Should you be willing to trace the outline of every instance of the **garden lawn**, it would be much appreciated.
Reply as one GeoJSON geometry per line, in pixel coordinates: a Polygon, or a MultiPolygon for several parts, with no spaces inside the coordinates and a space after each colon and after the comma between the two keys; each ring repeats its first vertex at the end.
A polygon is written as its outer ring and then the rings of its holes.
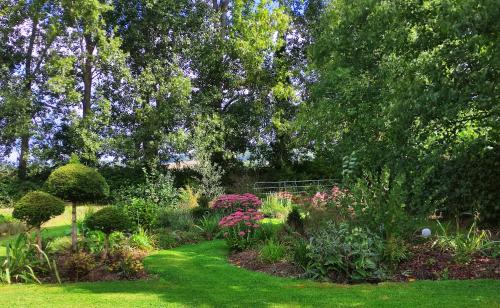
{"type": "Polygon", "coordinates": [[[467,281],[422,281],[410,283],[386,283],[378,285],[341,285],[300,280],[284,279],[242,269],[233,266],[226,261],[227,250],[224,241],[214,241],[184,246],[176,249],[160,251],[148,257],[144,262],[148,271],[155,274],[155,278],[145,281],[132,281],[66,284],[62,285],[18,285],[0,286],[3,307],[67,307],[77,305],[81,307],[225,307],[324,307],[341,306],[446,307],[498,307],[500,303],[500,281],[485,280],[467,281]]]}

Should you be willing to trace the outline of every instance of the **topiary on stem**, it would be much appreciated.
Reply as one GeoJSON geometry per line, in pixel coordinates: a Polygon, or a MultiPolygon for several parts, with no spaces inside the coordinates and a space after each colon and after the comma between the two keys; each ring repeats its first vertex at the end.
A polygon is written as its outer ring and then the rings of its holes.
{"type": "Polygon", "coordinates": [[[13,213],[12,212],[13,217],[24,222],[31,228],[35,228],[37,232],[37,242],[40,249],[42,248],[41,225],[54,217],[62,214],[65,208],[62,200],[45,192],[39,191],[32,191],[23,196],[16,204],[13,213]]]}
{"type": "Polygon", "coordinates": [[[109,248],[109,236],[112,232],[119,231],[127,231],[130,226],[130,221],[128,217],[123,210],[112,206],[108,206],[110,207],[105,207],[92,214],[85,220],[85,224],[90,230],[103,232],[105,235],[105,240],[103,254],[102,258],[106,259],[109,248]]]}
{"type": "Polygon", "coordinates": [[[58,168],[52,172],[47,181],[47,186],[50,192],[59,197],[72,203],[72,250],[77,251],[77,240],[76,207],[78,203],[97,201],[109,196],[109,187],[103,176],[99,174],[96,170],[76,162],[71,162],[68,164],[58,168]]]}

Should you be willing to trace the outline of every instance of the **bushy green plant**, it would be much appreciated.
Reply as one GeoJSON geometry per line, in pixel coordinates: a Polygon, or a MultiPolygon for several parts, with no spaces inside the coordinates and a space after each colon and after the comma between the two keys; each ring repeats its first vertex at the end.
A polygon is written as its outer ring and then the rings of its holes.
{"type": "Polygon", "coordinates": [[[270,240],[276,240],[278,237],[278,232],[281,227],[281,224],[276,224],[271,222],[265,221],[264,221],[259,224],[261,226],[255,230],[256,235],[255,233],[256,240],[263,242],[270,240]]]}
{"type": "Polygon", "coordinates": [[[495,242],[491,241],[489,233],[485,230],[479,230],[477,227],[477,221],[474,221],[467,232],[462,232],[458,230],[454,233],[449,233],[443,225],[438,222],[438,226],[440,227],[440,232],[433,244],[445,250],[449,250],[453,253],[455,261],[459,263],[467,263],[474,257],[472,256],[479,254],[486,255],[491,251],[495,249],[495,242]]]}
{"type": "Polygon", "coordinates": [[[163,249],[169,249],[177,246],[177,239],[176,235],[168,230],[162,229],[164,230],[157,230],[156,239],[157,237],[157,244],[158,248],[163,249]]]}
{"type": "Polygon", "coordinates": [[[347,198],[347,200],[352,200],[352,203],[342,205],[347,209],[355,223],[368,228],[373,232],[377,232],[387,239],[393,237],[409,238],[413,235],[416,228],[414,223],[415,219],[411,218],[406,210],[406,198],[405,179],[401,176],[396,176],[393,180],[388,169],[384,168],[379,176],[375,176],[368,174],[357,181],[352,190],[352,198],[347,198]]]}
{"type": "Polygon", "coordinates": [[[200,195],[197,191],[196,193],[191,186],[187,185],[179,190],[177,206],[184,209],[193,209],[199,206],[198,201],[200,195]]]}
{"type": "Polygon", "coordinates": [[[153,236],[143,229],[141,227],[137,232],[131,235],[128,241],[130,247],[148,251],[154,249],[155,245],[155,240],[153,236]]]}
{"type": "Polygon", "coordinates": [[[44,252],[30,242],[28,236],[24,233],[18,235],[15,239],[9,242],[6,248],[6,255],[0,264],[0,282],[8,283],[9,284],[15,282],[34,283],[32,282],[41,283],[35,273],[36,269],[43,270],[53,274],[59,283],[60,281],[59,276],[55,262],[51,262],[44,252]],[[41,254],[41,258],[36,257],[37,254],[41,254]]]}
{"type": "Polygon", "coordinates": [[[147,168],[143,168],[143,172],[144,182],[137,184],[123,187],[119,189],[113,194],[117,204],[122,205],[130,204],[134,198],[141,199],[154,205],[159,208],[166,207],[171,207],[176,205],[179,197],[178,192],[174,185],[174,177],[169,173],[162,173],[154,164],[147,168]]]}
{"type": "Polygon", "coordinates": [[[286,224],[290,227],[296,232],[303,233],[304,231],[304,220],[298,208],[299,207],[293,207],[291,211],[289,213],[287,217],[286,224]]]}
{"type": "Polygon", "coordinates": [[[101,200],[109,195],[109,187],[104,178],[96,170],[78,163],[70,163],[66,165],[58,168],[51,173],[46,183],[48,191],[64,200],[72,201],[72,248],[75,252],[77,248],[77,226],[76,207],[78,203],[101,200]]]}
{"type": "Polygon", "coordinates": [[[280,198],[276,195],[268,195],[264,201],[260,210],[262,213],[268,217],[283,219],[287,218],[288,213],[291,211],[291,203],[288,199],[284,199],[280,198]]]}
{"type": "Polygon", "coordinates": [[[141,228],[148,230],[151,230],[154,225],[154,221],[159,210],[158,206],[154,203],[146,199],[138,198],[132,198],[129,202],[124,205],[124,209],[131,222],[136,229],[141,228]]]}
{"type": "Polygon", "coordinates": [[[381,262],[383,250],[383,242],[381,238],[367,229],[359,227],[352,227],[345,223],[337,223],[329,222],[325,227],[313,234],[307,247],[308,251],[307,255],[310,261],[307,267],[307,273],[314,278],[324,278],[329,277],[339,281],[359,281],[377,279],[381,279],[383,275],[383,269],[381,266],[381,262]]]}
{"type": "Polygon", "coordinates": [[[37,229],[37,241],[40,248],[42,248],[41,225],[54,217],[62,214],[65,209],[65,205],[62,200],[47,193],[40,191],[34,191],[28,193],[17,202],[12,214],[13,217],[26,223],[30,227],[37,229]]]}
{"type": "Polygon", "coordinates": [[[214,215],[207,215],[200,219],[196,225],[200,230],[202,234],[207,240],[211,240],[218,237],[220,233],[219,220],[220,222],[220,216],[214,215]]]}
{"type": "Polygon", "coordinates": [[[264,262],[273,263],[277,262],[281,260],[285,257],[286,249],[277,241],[273,240],[269,240],[261,247],[260,252],[260,257],[264,262]]]}
{"type": "Polygon", "coordinates": [[[294,263],[300,266],[304,269],[306,269],[308,265],[310,260],[308,256],[308,242],[303,239],[299,239],[294,242],[294,243],[292,247],[292,255],[294,263]]]}
{"type": "Polygon", "coordinates": [[[194,226],[193,218],[190,211],[182,209],[174,208],[163,208],[158,211],[155,220],[155,226],[159,228],[169,228],[173,230],[182,230],[186,231],[190,229],[194,226]]]}
{"type": "Polygon", "coordinates": [[[103,258],[106,258],[109,247],[109,236],[112,232],[119,231],[126,231],[130,229],[130,221],[126,214],[125,214],[123,210],[116,207],[109,206],[101,209],[97,211],[86,219],[85,224],[90,230],[103,232],[105,235],[104,247],[103,252],[103,258]]]}
{"type": "Polygon", "coordinates": [[[69,236],[63,236],[61,237],[57,237],[53,239],[49,242],[48,243],[46,247],[46,252],[50,254],[55,254],[64,253],[71,249],[71,237],[69,236]]]}

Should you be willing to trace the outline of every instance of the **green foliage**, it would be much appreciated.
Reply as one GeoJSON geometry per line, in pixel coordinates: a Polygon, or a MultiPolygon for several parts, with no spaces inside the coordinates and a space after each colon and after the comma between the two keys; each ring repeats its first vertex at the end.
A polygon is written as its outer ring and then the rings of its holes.
{"type": "Polygon", "coordinates": [[[174,230],[174,231],[167,229],[158,229],[156,234],[157,242],[157,246],[162,249],[168,249],[189,243],[195,243],[200,241],[203,239],[199,232],[194,231],[190,231],[174,230]]]}
{"type": "Polygon", "coordinates": [[[109,187],[103,177],[96,170],[81,164],[75,164],[73,163],[60,167],[53,171],[47,180],[47,186],[50,192],[64,200],[67,200],[73,202],[84,202],[97,201],[101,200],[109,195],[109,187]]]}
{"type": "Polygon", "coordinates": [[[130,247],[148,251],[154,249],[155,245],[155,241],[153,236],[143,229],[141,227],[137,232],[132,234],[128,240],[130,247]]]}
{"type": "Polygon", "coordinates": [[[291,202],[288,200],[280,198],[275,195],[268,195],[264,201],[260,210],[266,216],[274,218],[285,219],[288,215],[291,210],[291,202]]]}
{"type": "Polygon", "coordinates": [[[24,221],[29,226],[39,228],[44,223],[54,217],[62,214],[65,209],[65,205],[62,200],[47,193],[40,191],[33,191],[22,197],[17,203],[12,214],[14,218],[24,221]]]}
{"type": "Polygon", "coordinates": [[[221,218],[220,216],[216,215],[207,215],[205,216],[204,216],[198,221],[196,225],[200,230],[202,234],[207,240],[211,240],[219,237],[220,235],[220,231],[219,222],[221,218]]]}
{"type": "Polygon", "coordinates": [[[270,222],[260,222],[260,227],[255,230],[255,237],[258,241],[265,242],[271,240],[277,240],[278,236],[278,233],[281,228],[281,224],[277,224],[270,222]]]}
{"type": "Polygon", "coordinates": [[[135,228],[143,228],[149,231],[153,226],[159,210],[157,205],[151,201],[143,199],[136,198],[132,198],[129,202],[122,207],[135,228]]]}
{"type": "Polygon", "coordinates": [[[304,269],[306,269],[310,261],[310,259],[308,255],[308,243],[306,240],[302,239],[298,239],[298,240],[294,242],[294,244],[292,248],[292,255],[294,263],[300,266],[304,269]]]}
{"type": "Polygon", "coordinates": [[[16,238],[9,242],[6,248],[6,254],[5,259],[1,260],[0,267],[0,282],[8,283],[9,284],[17,282],[30,283],[42,283],[36,276],[36,270],[41,270],[45,269],[55,277],[60,284],[60,280],[55,262],[51,262],[45,253],[38,247],[30,242],[28,236],[23,233],[17,236],[16,238]]]}
{"type": "Polygon", "coordinates": [[[309,253],[307,255],[310,260],[307,267],[307,274],[314,278],[323,278],[330,277],[337,281],[353,281],[378,280],[382,278],[384,273],[381,263],[383,248],[383,242],[381,238],[375,234],[364,228],[358,227],[352,227],[345,223],[340,223],[336,224],[332,222],[311,236],[310,241],[307,248],[309,253]]]}
{"type": "Polygon", "coordinates": [[[46,252],[49,254],[60,254],[67,253],[71,248],[71,237],[67,236],[60,236],[62,237],[57,237],[50,241],[48,243],[46,247],[46,252]]]}
{"type": "Polygon", "coordinates": [[[459,263],[467,263],[476,255],[480,254],[487,255],[492,252],[497,251],[499,243],[491,240],[488,232],[484,230],[479,230],[477,227],[477,222],[475,221],[466,232],[462,232],[458,229],[455,234],[449,233],[443,225],[438,222],[438,226],[440,227],[440,234],[438,234],[436,239],[433,244],[445,250],[449,250],[453,253],[455,261],[459,263]]]}
{"type": "Polygon", "coordinates": [[[298,208],[299,207],[294,206],[289,213],[286,220],[286,224],[291,227],[294,231],[301,233],[305,232],[304,231],[304,220],[298,208]]]}
{"type": "Polygon", "coordinates": [[[273,263],[277,262],[281,260],[285,257],[286,251],[282,244],[273,240],[268,240],[270,241],[265,242],[263,246],[260,249],[260,257],[264,262],[273,263]]]}
{"type": "Polygon", "coordinates": [[[155,219],[155,226],[159,228],[169,228],[173,230],[181,230],[186,231],[191,229],[194,225],[193,218],[190,211],[172,208],[164,208],[159,210],[155,219]]]}
{"type": "Polygon", "coordinates": [[[411,218],[406,208],[406,193],[404,176],[397,176],[392,179],[388,169],[384,168],[379,176],[375,176],[368,174],[357,181],[352,190],[353,199],[354,203],[350,204],[355,212],[355,219],[359,225],[369,228],[373,232],[377,232],[384,236],[384,238],[397,237],[410,238],[416,230],[413,218],[411,218]]]}
{"type": "Polygon", "coordinates": [[[122,211],[124,210],[111,206],[107,206],[97,211],[91,215],[86,219],[85,224],[90,230],[101,231],[108,235],[115,231],[126,231],[130,229],[130,221],[126,214],[122,211]]]}
{"type": "Polygon", "coordinates": [[[407,209],[419,213],[442,208],[451,216],[480,209],[482,218],[493,224],[497,224],[500,209],[498,184],[500,176],[498,165],[499,124],[498,91],[494,85],[498,84],[500,75],[495,73],[500,66],[496,50],[499,9],[496,0],[474,1],[411,1],[395,2],[364,0],[358,1],[335,0],[329,2],[317,25],[310,51],[310,67],[318,79],[310,85],[310,98],[301,107],[296,126],[303,146],[313,151],[316,159],[329,161],[338,168],[350,172],[353,152],[356,159],[354,169],[378,173],[385,165],[406,177],[407,209]]]}

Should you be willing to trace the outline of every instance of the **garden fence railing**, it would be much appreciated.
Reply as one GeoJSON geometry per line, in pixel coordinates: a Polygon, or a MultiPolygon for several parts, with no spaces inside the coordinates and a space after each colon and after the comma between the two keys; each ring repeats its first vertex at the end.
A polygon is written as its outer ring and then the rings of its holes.
{"type": "Polygon", "coordinates": [[[317,179],[315,180],[292,180],[269,182],[271,181],[261,182],[255,182],[253,187],[254,193],[259,194],[266,195],[283,191],[286,191],[296,193],[306,192],[310,191],[314,189],[318,190],[322,190],[336,185],[339,181],[335,179],[317,179]]]}

